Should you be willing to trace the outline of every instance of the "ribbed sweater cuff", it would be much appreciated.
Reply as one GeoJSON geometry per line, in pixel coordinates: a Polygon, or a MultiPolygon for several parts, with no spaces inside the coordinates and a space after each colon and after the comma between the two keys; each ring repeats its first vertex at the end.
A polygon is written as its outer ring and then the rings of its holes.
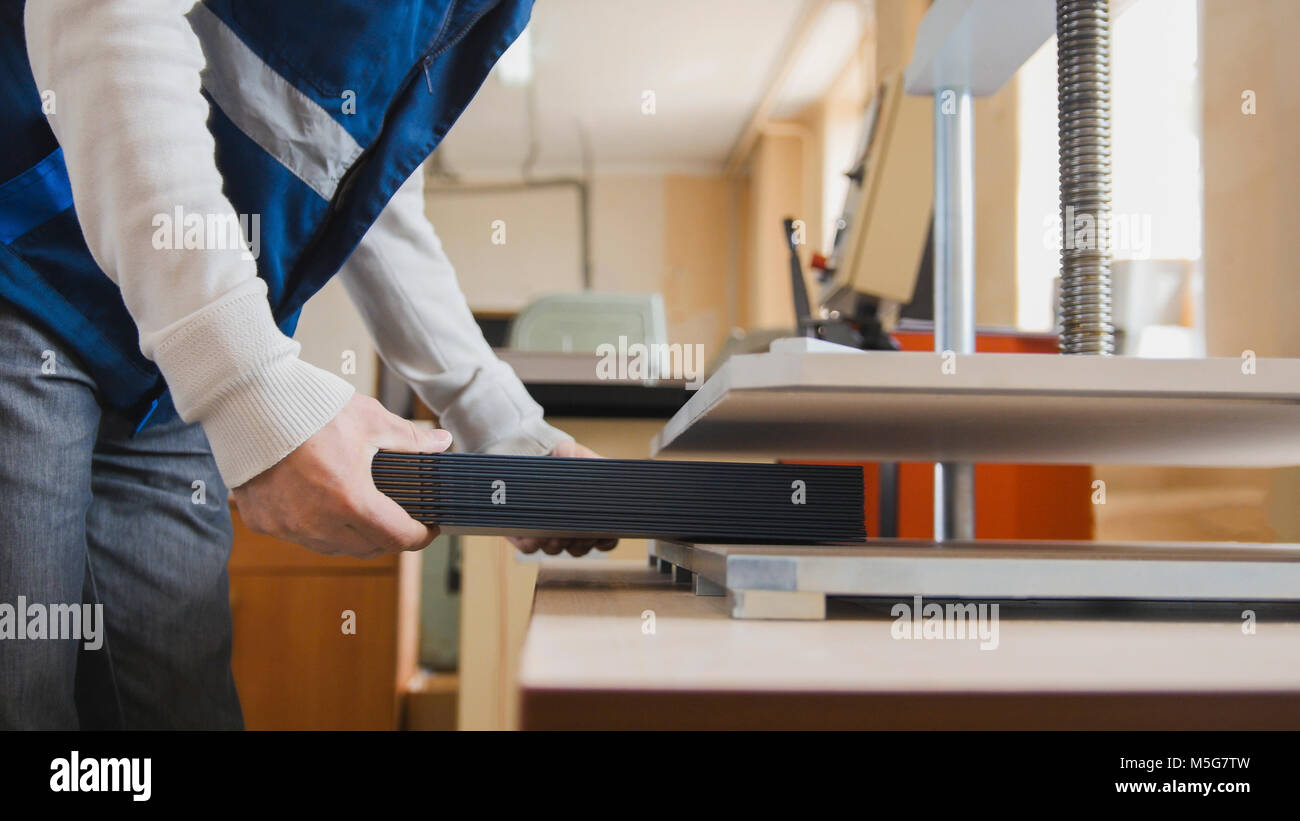
{"type": "Polygon", "coordinates": [[[275,325],[262,288],[214,303],[168,331],[154,349],[154,358],[166,378],[179,414],[186,421],[200,421],[211,445],[221,477],[229,487],[237,487],[280,461],[335,417],[355,391],[344,379],[299,360],[300,345],[282,334],[275,325]]]}
{"type": "Polygon", "coordinates": [[[458,451],[518,455],[548,455],[559,442],[572,440],[571,436],[544,422],[542,408],[533,400],[512,370],[498,359],[481,369],[450,406],[440,409],[439,424],[451,432],[458,451]]]}

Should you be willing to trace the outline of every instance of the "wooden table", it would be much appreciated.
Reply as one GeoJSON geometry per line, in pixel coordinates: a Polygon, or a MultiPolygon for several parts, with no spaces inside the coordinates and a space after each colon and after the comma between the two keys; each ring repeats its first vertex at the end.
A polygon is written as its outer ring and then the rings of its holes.
{"type": "Polygon", "coordinates": [[[981,650],[978,639],[895,639],[891,600],[830,600],[826,622],[744,621],[728,618],[725,598],[698,597],[640,561],[551,560],[543,564],[520,668],[521,726],[526,729],[1022,729],[1039,728],[1080,729],[1300,729],[1300,612],[1294,605],[1100,602],[1000,602],[997,649],[981,650]],[[1255,610],[1254,634],[1243,631],[1243,608],[1255,610]]]}

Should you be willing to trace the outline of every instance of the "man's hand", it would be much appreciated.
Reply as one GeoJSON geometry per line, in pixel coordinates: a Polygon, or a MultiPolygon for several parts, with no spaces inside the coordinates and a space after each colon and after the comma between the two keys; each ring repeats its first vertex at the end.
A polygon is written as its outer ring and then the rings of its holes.
{"type": "MultiPolygon", "coordinates": [[[[612,550],[617,544],[617,539],[575,539],[538,537],[536,538],[511,538],[510,541],[523,553],[533,553],[539,550],[549,555],[557,555],[566,550],[574,556],[583,556],[593,549],[604,551],[612,550]]],[[[570,440],[557,445],[551,455],[562,457],[600,458],[598,454],[583,446],[570,440]]]]}
{"type": "Polygon", "coordinates": [[[376,400],[355,394],[333,420],[275,465],[231,492],[243,522],[254,531],[297,543],[327,555],[345,554],[368,559],[382,554],[424,548],[438,533],[411,518],[400,506],[375,488],[371,475],[371,460],[378,449],[417,453],[437,453],[448,449],[453,438],[447,431],[422,429],[384,409],[376,400]]]}

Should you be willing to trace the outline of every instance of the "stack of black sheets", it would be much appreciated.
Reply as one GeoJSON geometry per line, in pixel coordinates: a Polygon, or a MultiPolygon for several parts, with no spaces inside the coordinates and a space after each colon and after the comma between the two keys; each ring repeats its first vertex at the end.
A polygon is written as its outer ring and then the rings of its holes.
{"type": "Polygon", "coordinates": [[[372,471],[376,486],[421,522],[450,532],[597,537],[660,538],[699,543],[793,543],[812,544],[865,539],[863,472],[856,466],[796,465],[507,456],[472,454],[404,454],[382,451],[373,460],[372,471]]]}

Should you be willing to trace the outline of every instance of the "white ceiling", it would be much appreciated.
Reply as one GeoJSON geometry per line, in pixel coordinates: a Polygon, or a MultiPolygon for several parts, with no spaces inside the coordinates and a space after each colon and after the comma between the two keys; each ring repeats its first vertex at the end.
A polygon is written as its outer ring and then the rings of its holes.
{"type": "MultiPolygon", "coordinates": [[[[719,170],[770,81],[809,0],[540,0],[534,8],[531,35],[539,147],[534,174],[576,174],[582,166],[582,131],[587,133],[597,174],[670,171],[709,172],[719,170]],[[655,92],[655,114],[642,114],[643,93],[655,92]]],[[[517,177],[528,152],[527,101],[525,90],[505,86],[494,72],[446,140],[439,157],[448,169],[465,179],[517,177]]],[[[786,115],[820,94],[856,45],[865,13],[863,0],[835,0],[813,27],[813,36],[780,95],[778,114],[786,115]]]]}

